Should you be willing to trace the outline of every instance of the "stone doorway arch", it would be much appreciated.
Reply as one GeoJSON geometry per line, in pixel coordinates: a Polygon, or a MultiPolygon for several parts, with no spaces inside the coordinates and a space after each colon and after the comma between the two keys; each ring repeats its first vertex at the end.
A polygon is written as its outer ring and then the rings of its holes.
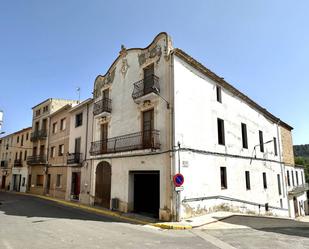
{"type": "Polygon", "coordinates": [[[96,168],[95,185],[95,205],[97,205],[102,206],[106,208],[110,208],[111,187],[111,166],[108,162],[104,161],[98,164],[96,168]]]}

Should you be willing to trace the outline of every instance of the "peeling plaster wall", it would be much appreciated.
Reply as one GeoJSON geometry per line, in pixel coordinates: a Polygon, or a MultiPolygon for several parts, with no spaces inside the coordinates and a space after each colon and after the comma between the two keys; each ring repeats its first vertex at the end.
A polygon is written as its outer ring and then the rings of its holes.
{"type": "MultiPolygon", "coordinates": [[[[175,68],[175,143],[180,142],[181,147],[250,157],[255,156],[261,158],[279,161],[279,155],[275,157],[273,141],[264,145],[264,153],[260,152],[259,141],[259,130],[263,131],[264,143],[276,137],[278,142],[281,139],[277,137],[277,125],[273,123],[236,96],[222,88],[222,103],[217,102],[216,95],[216,83],[199,72],[175,56],[174,64],[175,68]],[[223,119],[225,128],[225,145],[218,145],[217,118],[223,119]],[[248,149],[242,149],[242,142],[241,123],[247,124],[248,149]],[[253,151],[256,145],[256,152],[253,151]]],[[[277,174],[281,174],[281,168],[279,163],[253,160],[251,164],[249,159],[234,158],[210,155],[204,155],[191,152],[180,152],[181,170],[185,178],[184,190],[181,194],[181,199],[215,196],[225,196],[262,204],[268,203],[273,206],[280,208],[280,198],[284,209],[288,209],[286,197],[278,194],[277,174]],[[220,167],[227,167],[227,189],[221,189],[220,174],[220,167]],[[246,190],[245,175],[246,170],[250,171],[251,190],[246,190]],[[263,189],[263,172],[267,173],[267,190],[263,189]]],[[[226,203],[226,201],[211,201],[189,202],[182,206],[181,217],[187,217],[197,212],[207,212],[216,206],[226,203]]],[[[270,210],[279,215],[288,215],[287,210],[270,210]]],[[[256,212],[256,208],[252,205],[246,205],[246,212],[256,212]]],[[[231,202],[235,208],[239,208],[239,203],[231,202]]],[[[283,194],[282,179],[281,179],[281,188],[283,194]]]]}

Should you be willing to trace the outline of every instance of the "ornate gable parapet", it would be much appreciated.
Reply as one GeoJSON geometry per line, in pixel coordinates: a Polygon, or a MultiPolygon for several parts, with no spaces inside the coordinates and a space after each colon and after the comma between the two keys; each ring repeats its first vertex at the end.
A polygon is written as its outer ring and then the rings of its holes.
{"type": "Polygon", "coordinates": [[[97,98],[101,96],[101,89],[105,86],[113,83],[115,75],[116,67],[114,67],[104,76],[99,75],[96,79],[95,82],[94,93],[93,91],[94,98],[97,98]]]}

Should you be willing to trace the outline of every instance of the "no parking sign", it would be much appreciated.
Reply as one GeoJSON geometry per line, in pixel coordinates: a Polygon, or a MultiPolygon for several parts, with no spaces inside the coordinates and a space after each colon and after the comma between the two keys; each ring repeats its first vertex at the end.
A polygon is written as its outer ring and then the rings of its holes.
{"type": "Polygon", "coordinates": [[[182,174],[178,173],[179,174],[175,174],[173,178],[173,180],[175,187],[179,187],[183,185],[184,181],[184,176],[182,174]]]}

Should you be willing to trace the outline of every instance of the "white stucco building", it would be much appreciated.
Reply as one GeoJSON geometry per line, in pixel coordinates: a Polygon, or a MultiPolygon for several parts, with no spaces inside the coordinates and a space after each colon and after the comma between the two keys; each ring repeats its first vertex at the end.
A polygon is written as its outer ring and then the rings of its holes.
{"type": "Polygon", "coordinates": [[[292,127],[286,124],[181,50],[173,48],[170,37],[165,33],[160,33],[147,48],[126,49],[123,45],[119,55],[105,74],[97,76],[94,86],[93,122],[92,127],[93,131],[90,155],[91,174],[88,179],[91,184],[88,195],[90,203],[127,212],[136,212],[144,214],[150,214],[163,220],[177,220],[217,210],[237,210],[243,212],[270,214],[295,217],[295,212],[291,206],[285,173],[288,167],[300,172],[298,178],[304,177],[302,169],[294,167],[293,155],[284,155],[292,150],[292,141],[284,138],[291,133],[292,127]],[[185,181],[181,192],[175,192],[173,178],[176,173],[184,174],[185,181]],[[288,163],[283,158],[289,158],[288,163]]]}

